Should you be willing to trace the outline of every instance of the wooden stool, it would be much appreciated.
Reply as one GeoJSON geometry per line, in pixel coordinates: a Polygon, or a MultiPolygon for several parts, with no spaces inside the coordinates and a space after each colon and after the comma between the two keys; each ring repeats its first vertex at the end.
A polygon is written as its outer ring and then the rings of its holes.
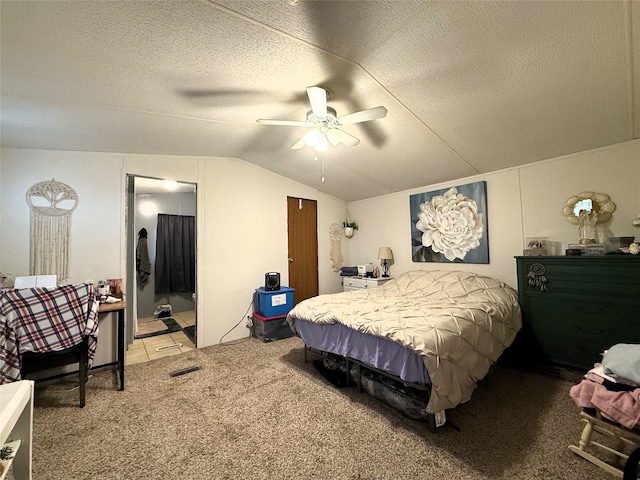
{"type": "Polygon", "coordinates": [[[625,462],[628,458],[628,455],[614,448],[595,441],[592,438],[593,433],[597,432],[607,437],[614,439],[620,446],[620,450],[625,450],[629,451],[640,447],[640,432],[637,430],[631,430],[611,421],[605,419],[601,416],[600,411],[596,409],[593,415],[583,410],[581,413],[582,421],[586,422],[578,446],[572,445],[568,445],[570,450],[610,473],[619,478],[623,478],[623,471],[591,453],[586,450],[590,447],[593,446],[622,458],[625,462]]]}

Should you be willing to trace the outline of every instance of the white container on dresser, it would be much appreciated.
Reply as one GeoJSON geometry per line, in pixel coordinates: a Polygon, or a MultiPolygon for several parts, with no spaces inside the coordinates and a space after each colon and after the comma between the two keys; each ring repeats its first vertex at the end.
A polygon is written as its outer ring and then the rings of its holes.
{"type": "Polygon", "coordinates": [[[362,289],[371,288],[381,285],[388,281],[392,279],[392,277],[377,277],[379,278],[354,276],[352,277],[343,277],[343,291],[350,291],[362,289]]]}

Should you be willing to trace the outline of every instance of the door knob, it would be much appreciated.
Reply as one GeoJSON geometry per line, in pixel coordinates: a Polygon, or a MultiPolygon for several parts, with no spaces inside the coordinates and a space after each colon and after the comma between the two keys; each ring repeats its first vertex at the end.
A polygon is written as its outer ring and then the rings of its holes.
{"type": "Polygon", "coordinates": [[[293,259],[292,258],[288,258],[288,262],[291,263],[293,263],[293,259]]]}

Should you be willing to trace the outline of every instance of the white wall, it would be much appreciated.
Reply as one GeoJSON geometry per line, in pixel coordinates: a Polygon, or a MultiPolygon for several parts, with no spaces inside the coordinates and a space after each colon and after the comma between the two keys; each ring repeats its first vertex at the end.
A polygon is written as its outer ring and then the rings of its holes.
{"type": "Polygon", "coordinates": [[[616,207],[611,220],[604,225],[598,227],[599,240],[605,241],[610,236],[634,236],[640,239],[640,229],[632,225],[632,219],[640,213],[640,139],[604,148],[558,158],[550,162],[542,162],[529,166],[520,168],[521,196],[524,224],[523,237],[546,236],[561,243],[564,251],[568,243],[576,243],[578,239],[578,227],[568,222],[562,214],[562,209],[569,197],[584,191],[593,191],[609,194],[616,207]]]}
{"type": "Polygon", "coordinates": [[[378,265],[377,254],[379,246],[391,246],[395,260],[390,270],[391,276],[408,270],[437,269],[455,270],[464,269],[499,278],[515,288],[517,284],[514,256],[521,255],[526,237],[544,236],[560,244],[559,252],[564,252],[568,243],[576,243],[578,239],[577,227],[566,220],[561,211],[570,196],[586,191],[608,193],[617,207],[612,219],[604,228],[602,236],[640,236],[640,231],[632,225],[631,219],[640,213],[640,141],[636,140],[600,149],[557,158],[525,166],[440,184],[428,185],[420,188],[355,202],[348,204],[350,216],[357,221],[359,228],[352,239],[348,240],[349,257],[352,265],[370,262],[378,265]],[[489,264],[416,263],[411,260],[409,195],[473,182],[482,180],[487,181],[489,264]]]}
{"type": "Polygon", "coordinates": [[[2,149],[0,169],[2,179],[0,192],[2,217],[0,240],[2,262],[0,271],[18,275],[29,275],[29,253],[30,209],[26,201],[26,193],[33,184],[53,179],[66,184],[76,191],[79,199],[77,207],[72,214],[70,244],[70,283],[82,282],[88,279],[120,278],[120,259],[123,253],[120,235],[124,226],[122,205],[124,190],[121,171],[123,159],[122,155],[52,151],[13,150],[2,149]]]}
{"type": "MultiPolygon", "coordinates": [[[[204,177],[206,185],[203,202],[206,215],[204,239],[205,251],[198,253],[206,269],[200,277],[205,283],[203,290],[207,292],[208,300],[204,306],[207,320],[204,330],[198,330],[207,345],[218,343],[232,325],[241,322],[223,341],[246,335],[245,316],[250,305],[256,288],[264,285],[264,273],[273,271],[280,272],[282,285],[288,285],[287,196],[316,200],[318,208],[319,293],[330,293],[342,290],[338,273],[333,272],[328,257],[328,231],[330,223],[341,222],[347,204],[330,196],[320,194],[315,190],[266,171],[241,160],[232,158],[207,159],[204,163],[204,177]]],[[[199,309],[198,319],[202,313],[199,309]]]]}
{"type": "MultiPolygon", "coordinates": [[[[288,283],[286,212],[286,196],[318,200],[319,277],[320,293],[331,293],[341,290],[339,275],[331,270],[329,225],[345,220],[346,203],[238,159],[228,158],[207,158],[2,149],[0,160],[0,271],[19,275],[28,274],[30,212],[24,195],[33,184],[54,178],[75,188],[80,200],[72,220],[70,282],[102,278],[126,278],[126,238],[125,177],[129,174],[198,183],[198,297],[199,347],[217,343],[236,323],[241,322],[224,340],[228,341],[248,335],[243,316],[250,305],[254,289],[262,285],[266,271],[281,271],[283,285],[288,283]]],[[[569,196],[587,190],[608,193],[618,206],[608,227],[612,236],[640,235],[630,222],[640,212],[640,140],[554,159],[530,165],[350,203],[349,212],[361,227],[351,239],[341,238],[345,266],[376,261],[378,246],[391,246],[396,261],[391,267],[391,276],[410,269],[465,268],[502,279],[512,286],[516,285],[514,256],[521,254],[526,236],[546,236],[564,245],[577,240],[577,229],[562,216],[562,207],[569,196]],[[490,265],[417,263],[411,262],[409,195],[481,180],[487,181],[490,265]]]]}
{"type": "Polygon", "coordinates": [[[190,182],[198,184],[198,284],[197,289],[198,347],[214,344],[237,323],[242,321],[223,341],[228,341],[246,336],[249,332],[244,325],[244,315],[250,305],[255,288],[263,285],[265,271],[281,271],[283,285],[288,282],[286,196],[295,196],[318,201],[319,268],[320,293],[340,291],[340,280],[328,261],[328,228],[331,223],[343,221],[346,203],[238,159],[193,157],[2,149],[0,160],[0,216],[2,220],[0,236],[0,271],[20,275],[27,274],[29,267],[29,210],[25,198],[26,190],[35,183],[54,178],[71,186],[79,195],[79,204],[72,219],[70,282],[104,278],[126,278],[126,220],[125,181],[128,174],[190,182]]]}
{"type": "MultiPolygon", "coordinates": [[[[341,226],[346,214],[346,202],[318,192],[318,200],[319,204],[318,215],[318,260],[320,272],[319,279],[319,289],[320,293],[333,293],[342,291],[342,280],[338,272],[333,272],[332,267],[333,263],[330,258],[332,244],[329,233],[332,224],[337,223],[341,226]]],[[[340,242],[340,248],[343,258],[342,265],[350,265],[349,261],[348,240],[343,236],[340,242]]]]}

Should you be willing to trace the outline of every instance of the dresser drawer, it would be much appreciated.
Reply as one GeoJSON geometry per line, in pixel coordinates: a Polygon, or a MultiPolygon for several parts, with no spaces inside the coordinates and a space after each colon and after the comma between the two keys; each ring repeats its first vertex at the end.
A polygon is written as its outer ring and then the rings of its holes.
{"type": "Polygon", "coordinates": [[[518,296],[523,312],[525,327],[519,336],[523,358],[528,357],[527,363],[550,362],[586,369],[591,368],[595,362],[600,361],[602,352],[616,343],[640,343],[640,320],[636,320],[640,305],[640,255],[602,255],[598,256],[562,256],[516,257],[518,277],[518,296]]]}
{"type": "Polygon", "coordinates": [[[636,308],[629,305],[613,305],[591,300],[584,297],[561,297],[543,293],[529,297],[529,310],[527,320],[540,349],[548,360],[586,369],[591,368],[595,362],[601,361],[601,355],[604,350],[617,343],[640,343],[640,322],[636,321],[636,308]]]}
{"type": "MultiPolygon", "coordinates": [[[[637,262],[618,263],[614,266],[606,266],[598,260],[586,258],[574,260],[570,258],[566,261],[560,261],[530,260],[523,262],[523,273],[528,280],[529,271],[538,272],[542,266],[543,275],[546,280],[546,292],[555,294],[584,295],[602,299],[608,301],[615,300],[640,306],[640,283],[639,268],[637,262]]],[[[527,291],[534,292],[541,289],[527,282],[523,285],[527,291]]]]}
{"type": "Polygon", "coordinates": [[[344,277],[343,280],[343,291],[350,291],[360,289],[372,288],[383,284],[392,279],[391,277],[344,277]]]}
{"type": "Polygon", "coordinates": [[[365,278],[360,278],[348,277],[344,279],[343,280],[343,285],[345,289],[349,288],[350,289],[358,289],[367,288],[367,279],[365,278]]]}

